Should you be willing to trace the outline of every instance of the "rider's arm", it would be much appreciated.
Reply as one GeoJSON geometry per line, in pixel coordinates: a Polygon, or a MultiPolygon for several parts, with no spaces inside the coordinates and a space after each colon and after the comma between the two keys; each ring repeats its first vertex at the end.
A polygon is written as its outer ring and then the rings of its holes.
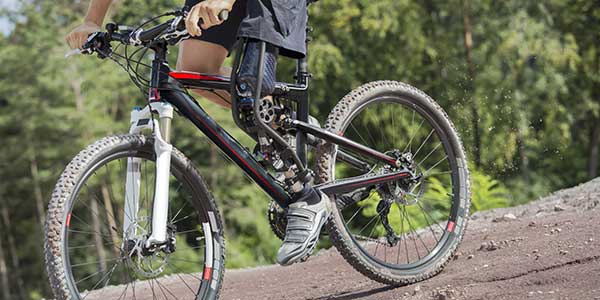
{"type": "Polygon", "coordinates": [[[101,31],[101,26],[108,10],[114,0],[91,0],[85,17],[83,23],[72,30],[65,38],[69,46],[74,49],[77,48],[81,48],[90,34],[94,32],[101,31]]]}

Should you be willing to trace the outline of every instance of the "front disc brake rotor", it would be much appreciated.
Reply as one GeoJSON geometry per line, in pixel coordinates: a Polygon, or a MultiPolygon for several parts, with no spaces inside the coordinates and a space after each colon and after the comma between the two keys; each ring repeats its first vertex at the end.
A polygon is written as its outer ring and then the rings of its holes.
{"type": "Polygon", "coordinates": [[[135,244],[128,247],[125,260],[130,269],[134,271],[139,276],[143,278],[154,278],[161,274],[167,266],[169,262],[169,254],[162,252],[164,251],[157,250],[152,253],[145,251],[144,246],[148,233],[145,226],[141,224],[149,224],[150,218],[148,217],[140,217],[137,221],[132,223],[125,233],[128,238],[128,241],[132,241],[135,244]]]}

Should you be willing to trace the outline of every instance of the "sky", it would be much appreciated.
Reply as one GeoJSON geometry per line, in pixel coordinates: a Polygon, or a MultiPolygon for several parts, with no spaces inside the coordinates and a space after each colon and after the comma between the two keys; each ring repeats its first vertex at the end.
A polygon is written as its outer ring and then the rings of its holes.
{"type": "MultiPolygon", "coordinates": [[[[5,35],[6,35],[11,31],[13,26],[12,25],[8,20],[7,18],[0,16],[0,32],[5,35]]],[[[7,9],[12,10],[10,9],[15,9],[21,1],[19,0],[0,0],[0,10],[7,9]]]]}

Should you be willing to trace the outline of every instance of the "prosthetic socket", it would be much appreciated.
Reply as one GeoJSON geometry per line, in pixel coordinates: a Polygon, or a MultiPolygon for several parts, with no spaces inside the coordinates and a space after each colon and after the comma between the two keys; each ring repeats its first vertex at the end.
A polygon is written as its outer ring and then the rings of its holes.
{"type": "MultiPolygon", "coordinates": [[[[240,98],[253,97],[256,89],[258,74],[257,75],[258,70],[260,49],[260,41],[252,39],[248,41],[240,67],[237,83],[237,87],[240,94],[240,98]]],[[[267,43],[264,58],[264,69],[260,96],[261,95],[263,97],[272,94],[274,90],[276,81],[276,72],[278,51],[278,47],[271,44],[267,43]]]]}

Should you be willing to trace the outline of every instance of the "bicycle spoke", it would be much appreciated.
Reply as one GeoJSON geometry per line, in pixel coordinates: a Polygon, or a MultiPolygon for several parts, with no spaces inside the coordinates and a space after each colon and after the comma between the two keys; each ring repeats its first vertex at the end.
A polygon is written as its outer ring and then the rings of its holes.
{"type": "Polygon", "coordinates": [[[184,277],[183,279],[179,273],[176,273],[176,275],[184,284],[192,294],[193,296],[194,294],[195,297],[196,293],[185,280],[184,277]]]}
{"type": "MultiPolygon", "coordinates": [[[[398,247],[396,264],[399,264],[399,260],[401,251],[401,247],[404,234],[403,231],[403,225],[404,221],[402,217],[400,219],[400,227],[401,225],[400,233],[400,237],[397,248],[398,247]]],[[[400,207],[397,205],[399,211],[400,211],[400,207]]]]}
{"type": "MultiPolygon", "coordinates": [[[[420,202],[417,202],[417,204],[419,207],[422,213],[424,218],[429,226],[428,227],[431,232],[432,232],[433,236],[436,241],[436,244],[438,241],[437,236],[432,228],[427,216],[429,215],[428,211],[426,215],[426,211],[423,208],[420,202]]],[[[439,224],[438,225],[439,227],[439,224]]]]}
{"type": "MultiPolygon", "coordinates": [[[[103,206],[101,207],[105,209],[106,212],[106,209],[102,203],[99,199],[99,198],[95,196],[95,193],[93,197],[98,204],[98,205],[103,206]]],[[[85,182],[84,185],[86,188],[89,193],[89,186],[85,182]]],[[[113,215],[111,215],[112,218],[116,220],[118,219],[113,215]]],[[[88,205],[84,203],[85,206],[89,208],[89,206],[86,206],[88,205]]],[[[101,216],[96,213],[96,214],[99,218],[101,216]]],[[[89,209],[92,211],[94,211],[90,209],[92,208],[89,209]]],[[[107,225],[111,226],[108,224],[107,224],[107,225]]],[[[119,224],[118,226],[120,226],[119,224]]]]}
{"type": "Polygon", "coordinates": [[[421,144],[414,154],[413,153],[413,157],[416,157],[421,149],[429,139],[434,132],[434,129],[432,129],[429,134],[428,134],[426,138],[421,144]]]}
{"type": "Polygon", "coordinates": [[[75,286],[76,285],[96,275],[97,274],[104,272],[101,270],[99,271],[98,271],[87,276],[80,280],[75,282],[75,286]]]}
{"type": "Polygon", "coordinates": [[[117,265],[116,264],[111,267],[111,271],[107,272],[90,290],[86,296],[84,296],[82,300],[86,300],[84,299],[91,294],[91,292],[95,290],[98,285],[108,277],[111,276],[112,273],[117,265]]]}
{"type": "Polygon", "coordinates": [[[192,216],[197,215],[197,212],[192,212],[194,213],[190,213],[190,214],[183,217],[172,222],[172,224],[177,224],[177,223],[182,221],[192,216]]]}
{"type": "Polygon", "coordinates": [[[429,171],[430,171],[436,167],[442,162],[448,158],[448,156],[446,155],[435,164],[427,170],[424,173],[423,171],[423,176],[427,175],[429,171]]]}
{"type": "Polygon", "coordinates": [[[362,141],[363,143],[363,145],[368,145],[368,144],[364,138],[360,134],[356,129],[353,124],[350,124],[351,128],[355,131],[362,141]]]}
{"type": "MultiPolygon", "coordinates": [[[[165,300],[168,300],[169,299],[165,292],[165,289],[164,291],[163,287],[157,279],[153,278],[154,279],[150,279],[155,281],[158,287],[160,292],[162,293],[165,298],[165,300]]],[[[173,295],[172,292],[171,295],[173,295]]],[[[176,297],[175,299],[177,299],[176,297]]]]}
{"type": "Polygon", "coordinates": [[[364,206],[361,206],[353,215],[345,224],[346,225],[348,225],[359,213],[360,212],[363,210],[364,206]]]}
{"type": "Polygon", "coordinates": [[[154,289],[154,285],[152,279],[151,281],[150,279],[149,284],[151,288],[152,294],[152,299],[156,299],[156,295],[154,289]]]}
{"type": "MultiPolygon", "coordinates": [[[[84,201],[76,201],[74,204],[80,203],[86,207],[89,211],[93,213],[101,219],[105,219],[104,218],[100,218],[102,217],[94,210],[84,201]]],[[[99,198],[94,195],[92,195],[93,200],[97,202],[98,203],[100,203],[99,198]]],[[[89,195],[90,194],[92,193],[89,193],[89,187],[84,182],[84,186],[89,195]]],[[[103,223],[109,227],[111,225],[105,222],[103,223]]]]}
{"type": "Polygon", "coordinates": [[[123,298],[126,294],[127,290],[129,286],[129,283],[127,283],[124,290],[123,291],[117,300],[119,300],[123,299],[123,298]]]}
{"type": "MultiPolygon", "coordinates": [[[[73,249],[80,249],[94,247],[97,245],[93,244],[87,244],[89,245],[77,246],[71,246],[66,248],[70,250],[73,249]]],[[[105,245],[114,245],[114,243],[108,243],[106,244],[102,244],[105,245]]]]}
{"type": "Polygon", "coordinates": [[[427,178],[438,175],[452,174],[452,171],[439,171],[441,172],[428,173],[428,176],[424,178],[427,178]]]}
{"type": "Polygon", "coordinates": [[[175,223],[177,223],[172,221],[177,218],[183,209],[184,208],[187,206],[187,200],[184,205],[184,206],[181,207],[177,212],[174,217],[171,218],[170,222],[174,224],[175,223]]]}
{"type": "Polygon", "coordinates": [[[94,231],[87,231],[79,230],[69,229],[68,232],[77,233],[92,235],[97,235],[105,237],[110,237],[110,235],[104,234],[94,231]]]}
{"type": "Polygon", "coordinates": [[[176,231],[177,234],[183,234],[193,232],[200,232],[200,230],[198,229],[190,229],[192,230],[180,231],[176,231]]]}
{"type": "MultiPolygon", "coordinates": [[[[170,263],[169,262],[168,266],[174,269],[180,273],[186,273],[181,270],[181,269],[170,263]]],[[[187,275],[192,277],[199,281],[200,282],[203,280],[199,277],[191,273],[189,274],[187,274],[187,275]]]]}
{"type": "Polygon", "coordinates": [[[429,158],[429,156],[437,150],[442,144],[440,141],[426,156],[426,157],[421,160],[421,161],[416,164],[420,167],[423,162],[428,158],[429,158]]]}
{"type": "MultiPolygon", "coordinates": [[[[410,153],[412,150],[412,142],[417,133],[421,127],[425,120],[422,120],[418,127],[412,135],[407,146],[404,148],[403,152],[406,152],[407,148],[408,149],[410,153]]],[[[414,110],[413,112],[413,118],[414,116],[414,110]]]]}
{"type": "Polygon", "coordinates": [[[71,265],[72,269],[73,267],[86,266],[84,265],[99,264],[101,262],[109,262],[117,260],[119,260],[122,258],[112,258],[114,259],[109,259],[101,260],[90,262],[82,263],[71,265]]]}
{"type": "Polygon", "coordinates": [[[407,263],[407,264],[411,264],[410,263],[408,248],[408,242],[406,239],[408,235],[404,233],[404,219],[405,221],[404,214],[404,206],[402,206],[401,224],[402,227],[401,232],[403,233],[401,237],[403,240],[404,238],[404,246],[406,255],[407,263]]]}
{"type": "Polygon", "coordinates": [[[390,144],[386,136],[387,135],[385,132],[385,124],[383,125],[381,125],[381,122],[378,122],[380,130],[381,131],[379,131],[384,143],[384,147],[388,147],[388,145],[393,148],[394,148],[394,144],[390,144]]]}

